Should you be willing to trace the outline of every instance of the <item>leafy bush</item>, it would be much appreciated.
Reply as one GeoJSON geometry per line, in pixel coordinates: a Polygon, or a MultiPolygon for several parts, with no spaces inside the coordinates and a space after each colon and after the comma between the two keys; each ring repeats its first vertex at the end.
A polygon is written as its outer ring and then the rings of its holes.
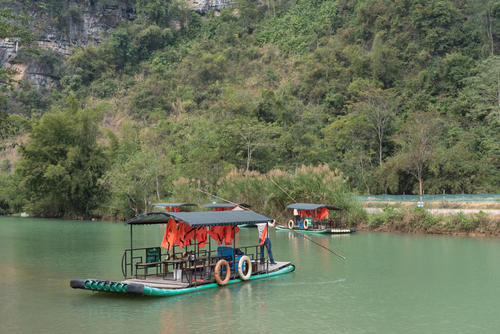
{"type": "Polygon", "coordinates": [[[478,227],[479,224],[479,220],[472,216],[459,212],[451,217],[450,220],[451,226],[455,228],[456,229],[464,231],[471,231],[478,227]]]}
{"type": "Polygon", "coordinates": [[[380,214],[374,214],[370,216],[368,224],[369,227],[374,229],[379,227],[385,224],[394,223],[398,220],[398,217],[400,217],[400,211],[397,209],[391,206],[385,206],[382,213],[380,214]]]}

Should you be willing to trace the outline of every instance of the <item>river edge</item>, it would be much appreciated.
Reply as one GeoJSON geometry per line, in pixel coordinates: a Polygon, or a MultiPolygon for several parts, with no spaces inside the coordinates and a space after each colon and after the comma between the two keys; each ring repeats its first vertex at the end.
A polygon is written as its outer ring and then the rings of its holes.
{"type": "MultiPolygon", "coordinates": [[[[406,206],[386,206],[382,209],[378,208],[364,208],[367,212],[367,221],[359,223],[356,227],[358,231],[375,232],[385,232],[415,234],[424,234],[445,235],[463,237],[500,237],[500,214],[488,203],[482,211],[476,204],[473,210],[464,208],[461,210],[449,210],[444,208],[441,210],[435,206],[431,209],[406,206]]],[[[495,209],[499,204],[494,204],[495,209]]]]}
{"type": "MultiPolygon", "coordinates": [[[[500,237],[500,214],[487,212],[493,212],[491,203],[482,211],[471,213],[437,213],[432,209],[428,208],[426,209],[413,206],[398,205],[394,206],[385,205],[383,209],[379,206],[374,208],[365,206],[366,220],[352,226],[358,231],[363,232],[372,232],[417,234],[440,235],[463,237],[492,237],[496,238],[500,237]]],[[[62,217],[57,219],[66,219],[78,221],[85,220],[97,222],[124,222],[112,217],[89,218],[85,219],[81,217],[76,218],[62,217]]],[[[38,218],[33,216],[24,216],[19,213],[11,215],[3,215],[0,217],[21,217],[38,218]]],[[[492,206],[497,209],[500,204],[497,203],[492,206]]],[[[474,206],[476,210],[478,206],[474,206]]]]}

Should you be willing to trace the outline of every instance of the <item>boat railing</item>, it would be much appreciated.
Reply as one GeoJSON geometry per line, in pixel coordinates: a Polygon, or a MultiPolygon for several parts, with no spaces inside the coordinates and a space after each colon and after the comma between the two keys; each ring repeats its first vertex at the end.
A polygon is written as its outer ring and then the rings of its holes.
{"type": "Polygon", "coordinates": [[[264,263],[260,265],[260,246],[256,245],[257,246],[241,246],[236,248],[232,248],[232,254],[228,255],[228,254],[221,255],[217,249],[206,252],[206,257],[202,258],[197,258],[204,260],[204,264],[196,265],[196,257],[194,258],[193,265],[185,268],[188,273],[186,276],[186,280],[190,286],[194,286],[206,280],[213,280],[213,277],[216,263],[221,259],[225,259],[229,263],[230,271],[230,278],[235,279],[239,277],[238,268],[240,258],[245,255],[249,257],[253,266],[258,265],[260,266],[258,268],[254,267],[253,271],[265,272],[269,272],[269,260],[267,256],[264,256],[264,263]],[[207,276],[207,270],[209,271],[207,276]]]}
{"type": "Polygon", "coordinates": [[[343,221],[340,217],[335,217],[337,218],[330,218],[325,222],[332,228],[346,228],[346,227],[343,221]]]}
{"type": "MultiPolygon", "coordinates": [[[[125,278],[133,277],[137,275],[136,268],[137,263],[147,263],[146,259],[147,257],[145,252],[149,249],[157,248],[162,249],[158,247],[144,247],[142,248],[125,249],[122,255],[121,264],[122,273],[125,278]]],[[[161,251],[158,255],[159,258],[157,262],[160,263],[162,258],[169,254],[161,251]]]]}
{"type": "MultiPolygon", "coordinates": [[[[131,278],[139,276],[138,269],[142,269],[145,271],[142,276],[156,276],[166,280],[172,273],[168,271],[169,264],[176,269],[180,269],[191,274],[182,277],[191,285],[195,285],[201,280],[209,279],[213,278],[213,271],[217,262],[224,257],[219,254],[217,249],[213,250],[206,250],[198,249],[190,251],[183,249],[180,251],[174,248],[171,252],[161,249],[158,261],[150,262],[146,262],[146,253],[148,249],[159,247],[144,247],[142,248],[125,249],[122,255],[121,262],[121,267],[124,278],[131,278]],[[148,267],[155,267],[156,270],[152,273],[147,272],[148,267]],[[209,274],[207,278],[207,271],[209,274]]],[[[241,256],[245,255],[249,257],[251,262],[259,267],[254,267],[253,271],[265,272],[269,272],[269,260],[267,255],[263,253],[264,264],[260,264],[261,256],[259,246],[243,246],[235,248],[231,247],[232,251],[231,258],[226,258],[230,264],[231,272],[231,278],[237,278],[238,274],[238,263],[241,256]]]]}

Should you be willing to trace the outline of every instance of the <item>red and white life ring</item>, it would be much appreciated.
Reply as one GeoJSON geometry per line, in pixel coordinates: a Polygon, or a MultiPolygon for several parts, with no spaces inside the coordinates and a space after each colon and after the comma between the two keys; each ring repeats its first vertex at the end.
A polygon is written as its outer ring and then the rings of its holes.
{"type": "Polygon", "coordinates": [[[241,279],[244,281],[248,280],[251,276],[252,272],[252,264],[250,258],[247,256],[245,255],[241,257],[238,263],[238,273],[241,279]],[[244,274],[243,267],[245,264],[245,262],[248,269],[246,274],[244,274]]]}

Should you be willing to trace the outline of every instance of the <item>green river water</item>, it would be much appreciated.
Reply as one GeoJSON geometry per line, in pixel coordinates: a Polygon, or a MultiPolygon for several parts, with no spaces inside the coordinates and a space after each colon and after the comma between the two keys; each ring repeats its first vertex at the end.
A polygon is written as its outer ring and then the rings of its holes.
{"type": "MultiPolygon", "coordinates": [[[[110,295],[70,289],[69,281],[73,278],[121,279],[120,259],[123,249],[129,247],[129,228],[121,223],[90,222],[0,217],[0,333],[288,333],[500,333],[500,240],[416,235],[364,233],[341,236],[308,236],[346,256],[347,260],[343,261],[307,240],[285,231],[271,231],[272,249],[277,260],[291,260],[296,266],[296,272],[272,278],[168,298],[127,297],[122,295],[110,295]]],[[[163,229],[159,225],[134,229],[134,247],[160,245],[163,229]]],[[[242,229],[239,235],[239,245],[256,244],[257,229],[242,229]]]]}

